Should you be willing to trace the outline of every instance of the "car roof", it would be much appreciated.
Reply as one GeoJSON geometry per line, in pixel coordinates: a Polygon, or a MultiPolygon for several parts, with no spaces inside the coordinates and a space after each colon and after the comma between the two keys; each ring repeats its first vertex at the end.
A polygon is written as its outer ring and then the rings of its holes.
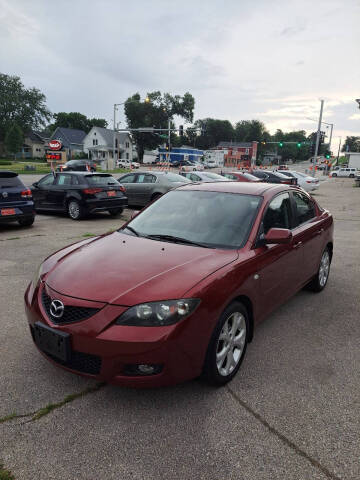
{"type": "Polygon", "coordinates": [[[81,171],[64,171],[62,172],[55,172],[58,176],[58,174],[73,175],[92,176],[112,176],[112,174],[111,173],[99,172],[81,171]]]}
{"type": "Polygon", "coordinates": [[[223,182],[214,182],[198,183],[196,182],[178,187],[178,189],[184,190],[199,190],[229,193],[256,195],[274,194],[286,190],[291,190],[298,191],[298,188],[294,186],[279,184],[275,184],[260,182],[242,182],[227,181],[223,182]]]}
{"type": "Polygon", "coordinates": [[[0,177],[3,178],[9,178],[18,176],[18,173],[12,171],[4,170],[0,170],[0,177]]]}

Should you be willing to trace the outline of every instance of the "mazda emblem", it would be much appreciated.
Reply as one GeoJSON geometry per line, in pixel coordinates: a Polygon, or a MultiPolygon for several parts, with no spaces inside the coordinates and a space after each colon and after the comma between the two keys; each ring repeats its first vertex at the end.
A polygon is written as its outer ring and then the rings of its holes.
{"type": "Polygon", "coordinates": [[[2,195],[5,199],[6,198],[8,197],[8,193],[7,192],[3,192],[2,195]]]}
{"type": "Polygon", "coordinates": [[[56,318],[60,318],[63,316],[64,310],[64,304],[59,300],[53,300],[51,303],[50,308],[50,312],[52,316],[56,318]]]}

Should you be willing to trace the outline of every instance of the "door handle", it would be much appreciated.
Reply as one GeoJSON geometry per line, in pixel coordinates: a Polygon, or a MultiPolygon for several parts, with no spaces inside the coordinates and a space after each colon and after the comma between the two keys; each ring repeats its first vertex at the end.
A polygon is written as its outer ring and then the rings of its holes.
{"type": "Polygon", "coordinates": [[[324,229],[322,227],[320,230],[316,231],[317,236],[318,235],[321,235],[323,233],[324,229]]]}
{"type": "Polygon", "coordinates": [[[293,248],[297,249],[301,247],[302,243],[300,240],[299,242],[298,242],[295,244],[294,244],[293,248]]]}

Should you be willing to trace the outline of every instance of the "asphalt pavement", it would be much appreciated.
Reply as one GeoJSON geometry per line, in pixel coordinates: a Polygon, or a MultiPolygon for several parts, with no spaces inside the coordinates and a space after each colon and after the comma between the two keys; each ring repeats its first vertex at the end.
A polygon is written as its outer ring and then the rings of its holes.
{"type": "MultiPolygon", "coordinates": [[[[359,298],[360,286],[360,190],[351,179],[332,179],[322,183],[315,196],[322,206],[331,210],[335,219],[335,247],[329,282],[323,293],[300,292],[263,322],[256,331],[240,371],[228,387],[212,388],[196,380],[175,387],[149,390],[135,390],[105,385],[63,371],[48,363],[34,348],[23,310],[23,294],[39,263],[52,252],[70,243],[117,228],[129,217],[130,209],[117,219],[101,214],[77,223],[62,215],[38,215],[33,227],[0,226],[0,462],[19,480],[27,480],[164,479],[305,480],[326,479],[358,480],[360,476],[359,408],[360,348],[359,298]]],[[[27,175],[29,183],[35,181],[27,175]]]]}

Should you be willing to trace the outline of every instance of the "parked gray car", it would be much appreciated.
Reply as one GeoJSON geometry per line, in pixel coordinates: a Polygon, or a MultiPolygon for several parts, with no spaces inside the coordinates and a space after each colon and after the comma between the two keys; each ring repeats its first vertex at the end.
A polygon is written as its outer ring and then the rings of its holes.
{"type": "Polygon", "coordinates": [[[184,184],[191,183],[191,180],[174,173],[163,171],[142,171],[138,172],[133,172],[125,174],[118,178],[118,181],[125,187],[129,205],[138,206],[144,206],[158,197],[172,189],[184,184]]]}

